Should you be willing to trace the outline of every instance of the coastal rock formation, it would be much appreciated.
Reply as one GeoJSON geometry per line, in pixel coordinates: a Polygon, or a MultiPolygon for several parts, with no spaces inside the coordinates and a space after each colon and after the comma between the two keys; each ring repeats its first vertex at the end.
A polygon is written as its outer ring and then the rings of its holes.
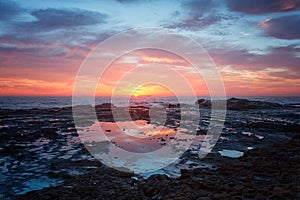
{"type": "MultiPolygon", "coordinates": [[[[226,101],[227,109],[230,110],[240,110],[259,109],[271,109],[284,107],[281,104],[268,102],[257,101],[253,101],[246,99],[235,98],[231,98],[226,101]]],[[[211,100],[202,99],[198,99],[200,100],[197,100],[196,104],[199,105],[199,108],[211,108],[211,100]]],[[[215,100],[214,105],[216,105],[216,108],[219,108],[219,105],[221,105],[225,103],[221,101],[223,100],[215,100]]]]}

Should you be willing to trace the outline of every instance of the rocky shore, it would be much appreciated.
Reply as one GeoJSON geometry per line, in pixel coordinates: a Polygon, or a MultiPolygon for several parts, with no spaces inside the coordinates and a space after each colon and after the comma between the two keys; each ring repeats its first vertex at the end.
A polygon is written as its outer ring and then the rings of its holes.
{"type": "Polygon", "coordinates": [[[275,144],[268,148],[259,148],[248,151],[245,155],[237,159],[224,158],[214,153],[203,160],[209,162],[213,161],[218,166],[215,170],[207,169],[182,170],[179,178],[170,178],[165,175],[153,175],[149,178],[143,181],[136,181],[131,178],[132,174],[117,171],[100,167],[84,175],[66,178],[64,185],[37,191],[30,192],[19,199],[225,199],[297,199],[300,197],[299,190],[299,182],[300,178],[299,167],[300,159],[299,155],[300,145],[300,138],[298,135],[288,142],[283,144],[275,144]]]}
{"type": "MultiPolygon", "coordinates": [[[[229,98],[231,99],[226,100],[227,109],[230,110],[241,110],[260,109],[276,109],[285,107],[289,107],[289,105],[284,106],[280,104],[276,103],[266,102],[260,101],[256,101],[245,99],[233,98],[229,98]]],[[[198,99],[196,103],[197,104],[198,104],[200,108],[211,108],[212,102],[211,100],[202,99],[198,99]]],[[[216,107],[222,103],[222,100],[215,100],[216,107]]]]}
{"type": "MultiPolygon", "coordinates": [[[[0,193],[4,199],[299,199],[300,139],[300,107],[287,106],[272,103],[252,101],[234,98],[227,101],[227,114],[224,127],[221,136],[212,152],[200,161],[197,154],[197,149],[192,148],[182,155],[179,162],[174,166],[174,171],[179,170],[178,176],[173,176],[168,173],[155,173],[146,177],[134,174],[117,171],[102,164],[91,156],[79,139],[74,124],[71,108],[32,109],[26,110],[16,110],[0,109],[0,164],[1,170],[0,193]]],[[[206,134],[210,116],[210,103],[206,100],[198,100],[201,117],[197,134],[206,134]]],[[[98,120],[105,122],[114,122],[110,104],[103,104],[95,107],[98,120]]],[[[128,108],[131,118],[135,120],[145,120],[150,122],[148,107],[139,106],[128,108]]],[[[165,126],[173,127],[180,119],[179,105],[167,105],[167,120],[165,126]]]]}

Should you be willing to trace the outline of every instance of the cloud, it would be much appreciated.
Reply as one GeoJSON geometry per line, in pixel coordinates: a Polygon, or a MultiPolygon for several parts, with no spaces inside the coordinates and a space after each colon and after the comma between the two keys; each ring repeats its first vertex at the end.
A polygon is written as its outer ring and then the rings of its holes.
{"type": "Polygon", "coordinates": [[[48,9],[41,10],[37,10],[32,12],[31,15],[37,18],[37,21],[32,22],[31,21],[29,25],[32,27],[39,28],[47,28],[51,29],[66,28],[81,26],[90,25],[100,24],[105,23],[107,16],[104,14],[97,12],[85,10],[77,9],[71,9],[65,10],[48,8],[48,9]]]}
{"type": "Polygon", "coordinates": [[[116,0],[117,2],[124,3],[132,3],[139,2],[139,0],[116,0]]]}
{"type": "Polygon", "coordinates": [[[22,53],[26,52],[27,53],[34,52],[38,52],[39,49],[38,48],[28,47],[25,46],[21,47],[17,45],[13,44],[2,43],[1,45],[0,43],[0,52],[1,54],[8,53],[6,54],[15,53],[22,53]]]}
{"type": "Polygon", "coordinates": [[[300,1],[298,0],[226,0],[227,4],[230,10],[244,13],[253,14],[260,14],[278,12],[282,12],[295,10],[299,10],[300,8],[300,1]]]}
{"type": "Polygon", "coordinates": [[[78,9],[56,9],[50,8],[46,9],[22,10],[28,15],[32,15],[35,19],[31,21],[23,21],[19,20],[12,23],[20,8],[17,4],[10,3],[2,3],[1,6],[10,10],[13,8],[17,8],[14,15],[1,13],[2,18],[10,18],[10,20],[6,20],[2,22],[5,28],[1,30],[0,41],[1,45],[0,46],[1,60],[6,60],[7,56],[17,55],[21,58],[44,57],[63,57],[67,58],[80,59],[84,58],[91,48],[108,37],[110,30],[98,30],[100,25],[107,23],[108,17],[107,15],[102,13],[88,10],[78,9]]]}
{"type": "Polygon", "coordinates": [[[0,0],[0,20],[7,20],[14,16],[15,16],[23,12],[23,9],[18,5],[14,2],[10,1],[0,0]]]}
{"type": "Polygon", "coordinates": [[[269,35],[277,38],[290,40],[295,39],[300,39],[300,25],[299,27],[300,21],[300,15],[289,15],[291,16],[286,16],[273,19],[267,19],[259,23],[259,27],[260,27],[269,35]]]}
{"type": "Polygon", "coordinates": [[[191,29],[204,28],[216,23],[220,21],[221,20],[220,16],[209,16],[211,17],[203,18],[194,18],[186,19],[181,22],[174,23],[166,27],[169,28],[176,28],[187,29],[191,29]]]}
{"type": "Polygon", "coordinates": [[[193,1],[189,1],[182,4],[183,7],[189,10],[190,15],[196,17],[200,17],[211,11],[214,6],[215,6],[215,2],[210,0],[204,0],[200,1],[196,0],[191,0],[193,1]]]}
{"type": "Polygon", "coordinates": [[[290,46],[278,47],[270,49],[268,54],[262,55],[252,54],[245,50],[223,49],[212,49],[208,50],[208,51],[218,66],[229,66],[236,71],[245,70],[256,72],[257,71],[264,71],[269,74],[277,77],[290,78],[299,78],[300,74],[299,64],[300,62],[300,58],[298,55],[300,51],[300,48],[293,45],[288,45],[290,46]]]}
{"type": "Polygon", "coordinates": [[[36,79],[20,78],[6,78],[0,77],[0,95],[33,95],[37,94],[42,95],[49,95],[53,94],[53,91],[55,91],[57,95],[65,95],[71,92],[72,90],[72,83],[67,82],[63,81],[48,81],[36,79]]]}
{"type": "MultiPolygon", "coordinates": [[[[216,6],[218,5],[216,1],[206,0],[199,1],[195,0],[191,0],[193,1],[188,1],[181,4],[183,11],[187,16],[183,17],[181,21],[175,22],[167,26],[169,28],[194,29],[207,27],[218,22],[222,19],[222,15],[216,15],[215,10],[216,6]]],[[[180,12],[176,11],[176,15],[180,15],[180,12]]]]}
{"type": "MultiPolygon", "coordinates": [[[[108,35],[102,30],[98,30],[100,25],[107,23],[108,17],[107,15],[102,13],[88,10],[78,9],[57,9],[50,8],[46,9],[37,9],[30,12],[26,10],[27,13],[36,19],[29,21],[23,21],[19,20],[13,23],[11,22],[15,17],[11,15],[5,15],[5,17],[10,17],[10,20],[5,20],[2,24],[5,28],[1,30],[0,41],[2,43],[9,43],[27,45],[35,44],[36,45],[47,44],[60,43],[62,42],[66,44],[78,46],[84,43],[91,43],[96,40],[97,41],[107,37],[102,34],[108,35]]],[[[5,6],[5,8],[18,7],[15,3],[14,6],[5,6]]],[[[0,15],[2,15],[2,11],[0,15]]]]}

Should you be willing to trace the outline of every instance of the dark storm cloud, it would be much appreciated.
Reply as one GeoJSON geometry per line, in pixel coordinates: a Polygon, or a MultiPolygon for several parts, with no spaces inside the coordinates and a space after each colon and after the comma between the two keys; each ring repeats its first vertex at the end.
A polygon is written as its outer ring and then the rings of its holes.
{"type": "Polygon", "coordinates": [[[236,11],[251,14],[260,14],[276,12],[281,12],[295,10],[299,10],[300,8],[300,0],[228,0],[226,1],[228,6],[232,11],[236,11]]]}
{"type": "Polygon", "coordinates": [[[104,23],[107,17],[106,15],[98,12],[84,10],[76,9],[68,10],[54,9],[48,8],[50,9],[41,10],[37,10],[32,12],[31,15],[37,18],[37,21],[33,22],[31,22],[31,25],[36,27],[43,28],[48,28],[52,29],[63,28],[74,27],[78,26],[91,25],[97,24],[104,23]]]}
{"type": "Polygon", "coordinates": [[[0,0],[0,20],[7,20],[17,15],[23,11],[23,10],[19,5],[14,2],[4,0],[0,0]]]}
{"type": "Polygon", "coordinates": [[[292,16],[287,16],[273,19],[269,19],[264,21],[259,24],[260,27],[265,30],[268,35],[278,38],[291,40],[292,39],[300,39],[300,15],[290,15],[292,16]]]}

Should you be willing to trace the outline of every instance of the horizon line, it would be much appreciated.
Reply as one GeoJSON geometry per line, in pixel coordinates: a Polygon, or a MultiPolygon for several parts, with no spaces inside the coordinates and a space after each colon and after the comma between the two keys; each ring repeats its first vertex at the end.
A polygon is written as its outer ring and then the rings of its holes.
{"type": "MultiPolygon", "coordinates": [[[[258,95],[254,95],[248,94],[250,95],[227,95],[224,97],[275,97],[279,96],[284,97],[282,96],[289,97],[296,97],[300,96],[300,94],[274,94],[258,95]]],[[[71,97],[74,95],[4,95],[0,94],[0,97],[71,97]]],[[[177,97],[175,95],[141,95],[137,97],[132,96],[133,98],[146,97],[177,97]]],[[[95,97],[113,97],[110,95],[95,95],[95,97]]],[[[196,97],[212,97],[209,95],[196,95],[196,97]]],[[[194,97],[191,95],[177,95],[178,96],[183,97],[194,97]]],[[[126,95],[115,95],[115,97],[129,97],[126,95]]],[[[87,97],[90,95],[80,95],[80,97],[87,97]]],[[[222,95],[216,95],[213,97],[219,97],[222,95]]]]}

